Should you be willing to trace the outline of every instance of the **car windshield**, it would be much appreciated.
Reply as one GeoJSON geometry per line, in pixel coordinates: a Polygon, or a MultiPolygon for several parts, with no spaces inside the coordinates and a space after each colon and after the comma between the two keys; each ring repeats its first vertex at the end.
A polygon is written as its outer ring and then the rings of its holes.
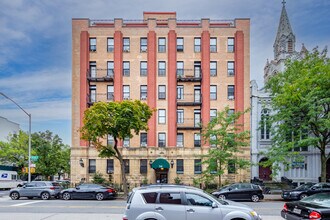
{"type": "Polygon", "coordinates": [[[330,193],[319,193],[305,198],[301,200],[301,202],[306,203],[312,204],[320,206],[327,208],[330,208],[330,193]]]}
{"type": "Polygon", "coordinates": [[[308,189],[315,184],[304,184],[302,185],[301,185],[297,187],[296,188],[296,189],[301,190],[308,189]]]}
{"type": "Polygon", "coordinates": [[[218,198],[211,194],[205,191],[203,191],[203,192],[216,200],[221,204],[224,205],[228,205],[229,203],[223,200],[218,198]]]}
{"type": "Polygon", "coordinates": [[[230,185],[225,185],[227,186],[223,186],[223,187],[218,190],[220,191],[228,191],[228,187],[229,189],[230,185]]]}

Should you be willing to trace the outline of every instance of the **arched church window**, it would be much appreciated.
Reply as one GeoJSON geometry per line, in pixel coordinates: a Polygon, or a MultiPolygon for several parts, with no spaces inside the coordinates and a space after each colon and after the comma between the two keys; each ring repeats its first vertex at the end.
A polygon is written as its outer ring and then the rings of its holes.
{"type": "Polygon", "coordinates": [[[261,125],[260,123],[261,138],[262,140],[266,140],[270,139],[270,121],[269,116],[270,110],[268,109],[263,109],[261,113],[261,125]]]}
{"type": "Polygon", "coordinates": [[[288,52],[291,53],[293,52],[293,42],[290,38],[290,40],[288,40],[288,52]]]}

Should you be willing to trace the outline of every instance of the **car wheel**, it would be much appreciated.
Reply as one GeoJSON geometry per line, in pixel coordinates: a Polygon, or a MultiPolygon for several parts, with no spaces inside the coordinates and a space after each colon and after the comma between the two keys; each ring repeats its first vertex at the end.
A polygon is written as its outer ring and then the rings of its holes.
{"type": "Polygon", "coordinates": [[[17,200],[21,197],[20,196],[18,192],[12,192],[10,195],[11,199],[13,200],[17,200]]]}
{"type": "Polygon", "coordinates": [[[258,195],[252,195],[251,197],[251,201],[254,202],[258,202],[260,199],[258,195]]]}
{"type": "Polygon", "coordinates": [[[96,200],[100,201],[104,199],[104,197],[103,193],[97,193],[95,196],[96,200]]]}
{"type": "Polygon", "coordinates": [[[300,200],[305,198],[309,195],[306,194],[302,194],[299,196],[300,200]]]}
{"type": "Polygon", "coordinates": [[[26,197],[29,199],[33,199],[33,197],[26,197]]]}
{"type": "Polygon", "coordinates": [[[224,200],[226,199],[226,196],[224,195],[219,195],[218,198],[224,200]]]}
{"type": "Polygon", "coordinates": [[[64,194],[63,192],[62,198],[65,200],[70,200],[71,198],[71,194],[69,192],[65,192],[64,194]]]}
{"type": "Polygon", "coordinates": [[[50,199],[50,194],[48,192],[45,192],[41,193],[41,198],[42,200],[46,200],[50,199]]]}

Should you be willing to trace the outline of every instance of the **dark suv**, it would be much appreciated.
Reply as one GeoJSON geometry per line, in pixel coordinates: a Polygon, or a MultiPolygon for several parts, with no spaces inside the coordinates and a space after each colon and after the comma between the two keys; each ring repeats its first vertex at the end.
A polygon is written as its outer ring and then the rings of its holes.
{"type": "Polygon", "coordinates": [[[52,197],[58,197],[60,192],[62,188],[59,184],[59,183],[48,181],[34,181],[26,184],[22,187],[11,189],[9,195],[11,199],[16,200],[20,198],[21,197],[26,197],[29,199],[33,199],[34,197],[38,197],[44,200],[48,200],[52,197]]]}
{"type": "Polygon", "coordinates": [[[233,183],[235,184],[228,185],[221,188],[217,191],[211,194],[221,199],[236,200],[250,200],[254,202],[258,202],[258,201],[263,199],[264,197],[263,192],[261,187],[257,185],[249,183],[233,183]]]}
{"type": "Polygon", "coordinates": [[[324,192],[330,192],[330,183],[319,183],[315,184],[307,183],[308,184],[304,184],[294,189],[290,190],[283,190],[282,193],[282,198],[285,200],[299,200],[311,195],[324,192]]]}

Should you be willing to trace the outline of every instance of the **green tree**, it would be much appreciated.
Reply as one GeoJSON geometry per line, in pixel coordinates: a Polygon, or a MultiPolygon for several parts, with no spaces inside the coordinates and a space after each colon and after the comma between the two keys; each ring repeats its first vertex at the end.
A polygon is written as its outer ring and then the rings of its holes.
{"type": "Polygon", "coordinates": [[[227,169],[235,174],[238,169],[246,169],[250,164],[249,160],[243,158],[240,154],[243,153],[243,147],[249,146],[250,135],[249,131],[244,131],[243,125],[237,124],[237,120],[246,112],[231,112],[228,106],[222,111],[217,113],[217,117],[213,118],[203,130],[203,134],[204,140],[210,143],[211,147],[207,154],[202,156],[202,164],[206,164],[206,169],[202,173],[201,181],[208,183],[213,182],[217,176],[218,178],[217,183],[218,187],[222,185],[222,181],[221,177],[227,169]]]}
{"type": "Polygon", "coordinates": [[[301,160],[298,149],[309,147],[317,148],[320,152],[321,170],[321,180],[326,182],[326,163],[330,156],[326,151],[326,147],[330,141],[330,117],[329,113],[330,105],[330,67],[329,58],[327,58],[327,49],[320,52],[315,48],[312,52],[308,52],[301,60],[294,59],[286,61],[286,70],[273,76],[266,84],[266,89],[271,93],[271,106],[274,112],[270,117],[272,128],[272,146],[266,154],[269,159],[263,166],[268,166],[272,165],[275,175],[279,169],[279,164],[283,164],[286,168],[290,167],[292,162],[301,160]]]}
{"type": "Polygon", "coordinates": [[[22,131],[18,131],[20,132],[17,134],[10,135],[8,138],[8,142],[0,142],[0,162],[3,164],[13,164],[18,167],[19,167],[19,173],[21,173],[21,168],[29,166],[28,165],[28,134],[22,131]]]}
{"type": "Polygon", "coordinates": [[[35,155],[39,157],[36,162],[36,172],[46,177],[47,179],[52,176],[57,175],[60,177],[63,173],[69,173],[70,169],[70,164],[69,166],[70,158],[70,147],[62,142],[62,139],[57,135],[53,135],[53,133],[48,130],[44,132],[40,132],[32,134],[32,147],[35,151],[35,155]]]}
{"type": "Polygon", "coordinates": [[[125,167],[121,151],[118,147],[118,141],[122,140],[126,137],[133,138],[132,132],[138,135],[141,130],[148,130],[148,121],[151,117],[153,112],[148,105],[137,100],[133,101],[126,100],[121,102],[97,102],[92,107],[88,108],[85,112],[83,121],[84,125],[81,129],[82,138],[91,142],[99,152],[99,156],[105,158],[114,157],[118,159],[121,165],[122,181],[124,188],[124,193],[127,194],[128,192],[127,182],[125,172],[125,167]],[[102,144],[102,139],[106,139],[108,134],[114,138],[114,146],[102,144]]]}

